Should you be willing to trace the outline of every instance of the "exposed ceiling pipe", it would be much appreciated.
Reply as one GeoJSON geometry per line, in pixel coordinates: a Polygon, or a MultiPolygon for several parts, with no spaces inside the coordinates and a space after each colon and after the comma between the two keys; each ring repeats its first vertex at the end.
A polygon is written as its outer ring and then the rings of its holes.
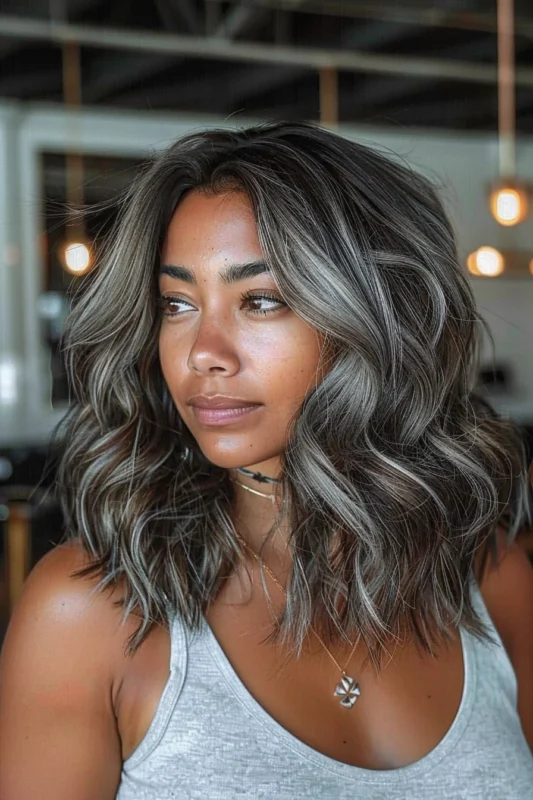
{"type": "MultiPolygon", "coordinates": [[[[74,41],[89,47],[158,52],[182,56],[223,59],[233,61],[296,64],[318,70],[326,67],[363,73],[400,74],[487,84],[497,84],[497,67],[488,64],[363,52],[271,45],[255,42],[232,42],[220,38],[184,36],[154,32],[145,30],[139,31],[84,25],[53,23],[0,14],[0,29],[2,36],[53,42],[60,44],[66,41],[74,41]]],[[[515,85],[533,87],[533,68],[521,68],[515,71],[515,85]]]]}

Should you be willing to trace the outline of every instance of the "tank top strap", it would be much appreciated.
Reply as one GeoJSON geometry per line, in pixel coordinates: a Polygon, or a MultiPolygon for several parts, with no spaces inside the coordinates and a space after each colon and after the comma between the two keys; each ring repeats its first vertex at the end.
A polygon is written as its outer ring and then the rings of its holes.
{"type": "Polygon", "coordinates": [[[123,766],[128,770],[137,766],[151,755],[162,739],[173,715],[184,684],[187,670],[188,650],[185,626],[180,614],[174,609],[168,608],[167,617],[169,628],[170,641],[169,676],[163,690],[151,723],[144,737],[136,749],[126,760],[123,766]]]}
{"type": "Polygon", "coordinates": [[[487,663],[490,663],[497,672],[501,681],[500,686],[504,687],[512,704],[516,705],[517,700],[518,686],[516,674],[514,668],[499,632],[495,626],[484,600],[482,593],[473,573],[471,573],[471,596],[473,605],[481,619],[485,624],[492,641],[476,639],[474,646],[482,655],[486,653],[486,649],[490,648],[494,654],[494,659],[487,659],[487,663]]]}
{"type": "Polygon", "coordinates": [[[188,653],[188,640],[185,624],[181,616],[175,609],[171,609],[169,615],[170,654],[170,669],[171,673],[178,671],[184,674],[186,670],[187,657],[188,653]]]}

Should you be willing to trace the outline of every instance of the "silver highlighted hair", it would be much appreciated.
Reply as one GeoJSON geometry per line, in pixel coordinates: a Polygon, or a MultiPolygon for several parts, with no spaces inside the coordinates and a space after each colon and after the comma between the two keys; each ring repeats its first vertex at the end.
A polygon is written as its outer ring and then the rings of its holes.
{"type": "Polygon", "coordinates": [[[378,668],[387,638],[408,631],[428,653],[451,625],[461,624],[480,638],[488,635],[471,602],[468,581],[482,552],[481,570],[495,554],[497,527],[504,528],[509,543],[530,514],[524,446],[517,426],[499,417],[474,390],[482,325],[467,277],[458,262],[453,233],[433,186],[424,178],[392,158],[309,123],[272,122],[240,130],[208,130],[186,135],[150,162],[121,199],[119,216],[94,268],[75,297],[62,340],[73,400],[54,437],[62,450],[57,481],[69,538],[80,539],[93,563],[80,573],[98,576],[98,589],[124,586],[124,615],[136,613],[140,625],[128,644],[132,654],[156,620],[165,623],[170,609],[182,614],[191,630],[198,629],[208,606],[242,556],[230,513],[233,491],[228,472],[205,459],[178,414],[164,382],[158,358],[159,310],[157,300],[158,255],[171,216],[187,190],[245,192],[253,207],[264,257],[287,304],[325,337],[331,356],[330,370],[306,398],[289,428],[282,472],[282,489],[291,524],[292,568],[285,607],[269,639],[300,652],[311,623],[327,643],[360,634],[378,668]]]}

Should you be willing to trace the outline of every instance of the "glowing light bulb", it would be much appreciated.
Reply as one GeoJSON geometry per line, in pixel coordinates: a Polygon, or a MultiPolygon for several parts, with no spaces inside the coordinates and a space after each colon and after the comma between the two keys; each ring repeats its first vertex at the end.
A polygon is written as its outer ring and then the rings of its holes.
{"type": "Polygon", "coordinates": [[[474,275],[480,275],[477,265],[476,261],[477,251],[474,251],[468,255],[467,260],[467,268],[470,273],[474,275]]]}
{"type": "Polygon", "coordinates": [[[474,275],[488,277],[495,277],[501,274],[504,270],[505,264],[503,256],[497,249],[489,246],[482,246],[468,256],[467,263],[468,270],[474,275]]]}
{"type": "Polygon", "coordinates": [[[493,190],[490,195],[490,209],[493,216],[499,224],[506,226],[512,226],[521,222],[526,218],[528,211],[528,202],[526,190],[507,185],[498,187],[493,190]]]}
{"type": "Polygon", "coordinates": [[[497,194],[496,203],[497,204],[496,211],[498,219],[508,224],[514,223],[520,217],[520,197],[516,191],[508,189],[509,190],[503,190],[497,194]]]}
{"type": "Polygon", "coordinates": [[[68,271],[77,274],[83,274],[88,268],[91,261],[91,254],[87,245],[82,242],[71,242],[65,246],[64,255],[65,266],[68,271]]]}

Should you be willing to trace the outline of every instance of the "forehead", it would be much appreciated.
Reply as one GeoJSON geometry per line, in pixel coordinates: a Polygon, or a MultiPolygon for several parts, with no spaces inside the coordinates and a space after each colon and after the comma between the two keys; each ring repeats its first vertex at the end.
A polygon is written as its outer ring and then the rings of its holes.
{"type": "Polygon", "coordinates": [[[174,213],[166,233],[162,251],[162,262],[177,261],[194,265],[200,262],[227,260],[235,262],[260,257],[261,252],[253,210],[246,195],[238,193],[229,193],[213,196],[207,196],[197,191],[192,191],[182,200],[174,213]]]}

